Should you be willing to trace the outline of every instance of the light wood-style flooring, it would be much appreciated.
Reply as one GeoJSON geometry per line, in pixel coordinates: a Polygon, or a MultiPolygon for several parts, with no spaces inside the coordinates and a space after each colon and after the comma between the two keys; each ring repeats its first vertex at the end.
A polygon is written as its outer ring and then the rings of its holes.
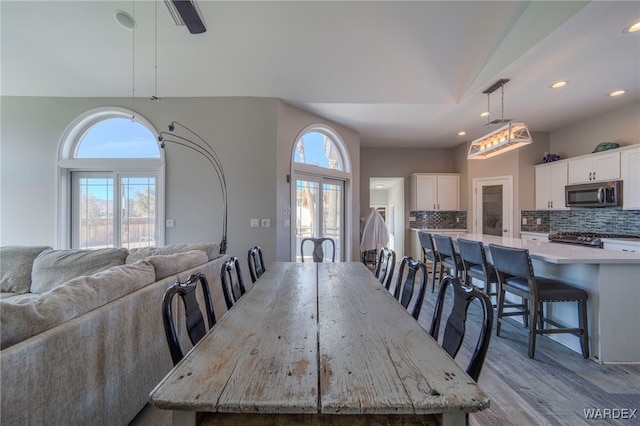
{"type": "MultiPolygon", "coordinates": [[[[470,416],[469,425],[516,425],[520,426],[561,425],[627,425],[640,424],[640,365],[601,365],[585,359],[579,354],[544,336],[538,337],[535,361],[527,356],[527,333],[516,321],[503,325],[501,336],[496,338],[494,330],[487,358],[479,380],[479,386],[490,398],[490,408],[470,416]],[[586,419],[585,410],[600,409],[603,416],[609,410],[638,410],[632,419],[586,419]]],[[[152,426],[171,425],[171,416],[167,413],[149,406],[130,424],[135,425],[152,426]]],[[[429,328],[438,287],[434,294],[428,288],[419,321],[425,329],[429,328]]],[[[480,307],[471,306],[469,314],[468,336],[472,341],[479,331],[480,307]]],[[[464,369],[474,341],[465,343],[456,359],[464,369]]],[[[611,411],[612,414],[628,414],[632,411],[611,411]]]]}

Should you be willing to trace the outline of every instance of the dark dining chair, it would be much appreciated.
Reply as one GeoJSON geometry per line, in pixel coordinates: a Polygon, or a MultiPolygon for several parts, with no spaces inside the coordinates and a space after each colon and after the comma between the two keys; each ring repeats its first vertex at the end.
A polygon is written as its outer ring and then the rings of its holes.
{"type": "Polygon", "coordinates": [[[308,237],[302,239],[301,244],[301,258],[304,263],[304,248],[306,242],[313,242],[313,249],[312,256],[314,262],[324,262],[324,258],[325,258],[323,245],[327,242],[332,246],[332,254],[331,258],[332,262],[335,262],[336,249],[335,242],[332,238],[322,237],[324,238],[314,238],[308,237]]]}
{"type": "Polygon", "coordinates": [[[536,335],[542,334],[570,333],[579,337],[583,358],[589,358],[589,348],[587,310],[588,293],[584,290],[571,285],[560,280],[536,277],[528,250],[489,244],[490,251],[497,274],[499,285],[499,290],[496,331],[496,336],[500,335],[503,316],[522,315],[526,328],[528,322],[529,336],[528,354],[530,358],[534,359],[536,346],[536,335]],[[559,302],[577,302],[579,327],[566,327],[544,316],[544,303],[556,303],[559,302]],[[506,292],[514,294],[522,298],[524,302],[522,310],[513,312],[504,312],[505,302],[505,296],[506,292]],[[545,328],[545,324],[550,324],[555,328],[545,328]]]}
{"type": "Polygon", "coordinates": [[[472,354],[469,361],[466,371],[473,380],[477,381],[482,369],[490,343],[494,317],[493,308],[490,298],[483,292],[474,287],[465,286],[458,277],[446,276],[441,282],[429,334],[437,340],[440,338],[440,329],[448,286],[453,287],[453,300],[452,307],[447,319],[443,332],[441,346],[451,357],[455,358],[461,348],[465,335],[468,309],[473,302],[478,301],[482,309],[481,328],[472,354]]]}
{"type": "Polygon", "coordinates": [[[374,274],[375,277],[378,278],[379,282],[383,284],[388,291],[391,284],[396,261],[396,255],[395,251],[385,247],[380,250],[374,274]]]}
{"type": "Polygon", "coordinates": [[[423,263],[427,264],[427,261],[431,263],[431,291],[434,292],[435,290],[436,275],[439,274],[439,269],[440,259],[436,248],[434,243],[432,234],[425,232],[418,232],[418,235],[423,253],[423,263]]]}
{"type": "Polygon", "coordinates": [[[440,265],[439,276],[444,278],[444,268],[454,272],[451,275],[461,278],[464,272],[464,268],[460,254],[456,252],[452,238],[449,236],[435,234],[433,237],[438,253],[440,260],[440,265]]]}
{"type": "Polygon", "coordinates": [[[419,317],[425,295],[427,271],[423,262],[415,260],[408,256],[404,256],[401,261],[396,281],[396,286],[394,292],[394,296],[401,304],[404,308],[408,309],[411,301],[415,296],[415,302],[411,314],[417,321],[419,317]]]}
{"type": "Polygon", "coordinates": [[[255,246],[248,251],[248,263],[250,275],[253,283],[255,283],[259,277],[263,274],[266,269],[264,263],[261,247],[255,246]]]}
{"type": "Polygon", "coordinates": [[[245,294],[245,289],[239,262],[238,257],[232,257],[222,265],[221,272],[221,281],[223,293],[228,310],[239,300],[241,296],[245,294]]]}
{"type": "Polygon", "coordinates": [[[216,324],[216,320],[208,283],[205,274],[191,274],[185,282],[177,282],[168,287],[164,294],[162,305],[163,320],[166,337],[173,363],[175,366],[184,356],[184,352],[181,347],[176,329],[173,308],[173,300],[176,295],[180,297],[183,303],[185,310],[187,333],[192,344],[195,345],[207,332],[196,294],[197,284],[200,283],[202,290],[209,328],[210,329],[216,324]]]}
{"type": "MultiPolygon", "coordinates": [[[[495,296],[497,302],[497,289],[498,285],[497,276],[494,266],[488,262],[485,249],[482,242],[458,238],[457,241],[458,250],[464,267],[465,274],[465,284],[471,286],[473,278],[483,282],[483,291],[490,297],[495,296]]],[[[492,306],[496,307],[497,303],[492,306]]]]}

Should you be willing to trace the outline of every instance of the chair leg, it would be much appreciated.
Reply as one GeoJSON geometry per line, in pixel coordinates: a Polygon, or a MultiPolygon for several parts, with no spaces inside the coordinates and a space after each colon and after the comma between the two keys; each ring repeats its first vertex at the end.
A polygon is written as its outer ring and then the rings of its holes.
{"type": "Polygon", "coordinates": [[[532,317],[529,329],[529,357],[534,360],[536,344],[536,339],[538,332],[538,310],[536,305],[538,305],[535,301],[531,301],[531,305],[535,309],[529,309],[530,313],[532,317]]]}
{"type": "Polygon", "coordinates": [[[538,317],[539,319],[538,328],[542,330],[543,328],[544,330],[544,309],[543,302],[539,302],[539,310],[538,317]]]}
{"type": "Polygon", "coordinates": [[[523,323],[525,328],[529,328],[529,316],[532,310],[530,308],[529,300],[524,298],[522,298],[523,310],[523,323]]]}
{"type": "Polygon", "coordinates": [[[496,336],[500,336],[502,317],[502,315],[504,308],[505,291],[500,288],[498,296],[497,320],[496,323],[496,336]]]}
{"type": "Polygon", "coordinates": [[[432,273],[431,285],[431,289],[432,293],[433,293],[435,289],[436,271],[438,266],[436,261],[434,260],[432,263],[431,273],[432,273]]]}
{"type": "Polygon", "coordinates": [[[579,324],[582,330],[582,334],[580,342],[581,346],[582,354],[584,358],[589,358],[589,344],[588,331],[587,308],[587,301],[582,301],[578,303],[579,324]]]}

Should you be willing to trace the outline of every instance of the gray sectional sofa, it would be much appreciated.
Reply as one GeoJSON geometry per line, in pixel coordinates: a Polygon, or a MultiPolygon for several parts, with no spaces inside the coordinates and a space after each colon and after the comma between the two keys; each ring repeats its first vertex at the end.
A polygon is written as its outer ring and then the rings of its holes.
{"type": "MultiPolygon", "coordinates": [[[[220,255],[216,244],[183,244],[157,248],[81,250],[54,250],[49,247],[8,246],[0,248],[0,425],[127,425],[147,403],[149,393],[172,367],[162,322],[161,306],[164,290],[177,280],[185,280],[191,273],[205,273],[210,285],[217,318],[226,311],[220,283],[220,269],[229,256],[220,255]]],[[[176,302],[177,316],[183,321],[180,304],[176,302]]]]}

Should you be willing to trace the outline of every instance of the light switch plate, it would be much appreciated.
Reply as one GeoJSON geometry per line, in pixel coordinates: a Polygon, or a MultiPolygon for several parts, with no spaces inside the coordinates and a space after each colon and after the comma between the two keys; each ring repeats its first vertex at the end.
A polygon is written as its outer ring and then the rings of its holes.
{"type": "Polygon", "coordinates": [[[261,222],[261,227],[265,228],[269,228],[271,226],[270,221],[270,219],[262,219],[261,222]]]}
{"type": "Polygon", "coordinates": [[[260,220],[258,219],[251,219],[250,222],[250,227],[255,228],[261,227],[260,226],[260,220]]]}

